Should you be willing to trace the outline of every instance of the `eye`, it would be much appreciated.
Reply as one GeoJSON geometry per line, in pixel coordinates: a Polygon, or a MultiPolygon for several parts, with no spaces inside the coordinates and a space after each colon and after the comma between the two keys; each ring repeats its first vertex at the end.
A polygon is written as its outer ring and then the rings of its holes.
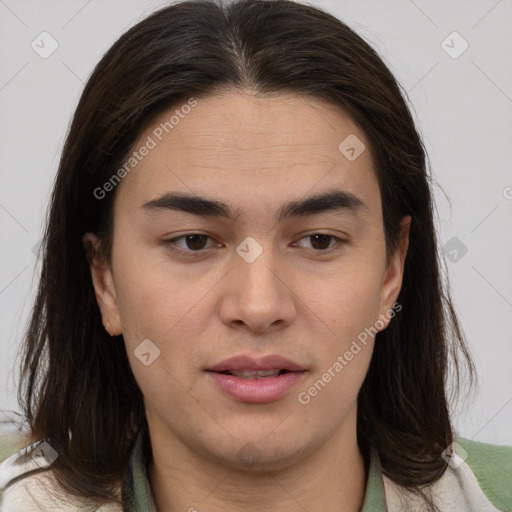
{"type": "Polygon", "coordinates": [[[301,241],[310,239],[313,250],[319,252],[329,252],[337,246],[347,242],[346,241],[336,236],[323,233],[315,233],[302,238],[301,241]],[[334,240],[335,244],[331,245],[334,240]]]}
{"type": "Polygon", "coordinates": [[[187,252],[199,252],[205,249],[205,245],[208,238],[209,239],[214,240],[207,235],[202,234],[198,233],[187,233],[187,234],[171,239],[163,241],[164,243],[169,245],[178,247],[178,249],[187,252]],[[185,247],[184,247],[176,242],[183,240],[185,247]]]}
{"type": "MultiPolygon", "coordinates": [[[[174,250],[187,253],[199,253],[215,245],[206,246],[208,239],[213,240],[210,236],[199,233],[188,233],[162,242],[166,245],[169,245],[174,250]]],[[[302,238],[301,240],[311,240],[311,249],[316,252],[330,252],[340,245],[348,242],[334,235],[322,233],[315,233],[302,238]]]]}

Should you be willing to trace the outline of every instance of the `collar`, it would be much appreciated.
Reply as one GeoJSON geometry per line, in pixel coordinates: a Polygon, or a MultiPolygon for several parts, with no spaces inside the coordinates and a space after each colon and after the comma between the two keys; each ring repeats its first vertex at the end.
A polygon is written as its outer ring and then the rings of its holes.
{"type": "MultiPolygon", "coordinates": [[[[129,465],[125,475],[123,496],[124,510],[128,512],[157,512],[148,475],[148,456],[150,452],[149,437],[146,430],[142,429],[137,436],[130,458],[129,465]]],[[[387,508],[385,496],[383,478],[378,454],[373,450],[370,457],[370,463],[363,505],[360,512],[387,512],[387,508]]]]}

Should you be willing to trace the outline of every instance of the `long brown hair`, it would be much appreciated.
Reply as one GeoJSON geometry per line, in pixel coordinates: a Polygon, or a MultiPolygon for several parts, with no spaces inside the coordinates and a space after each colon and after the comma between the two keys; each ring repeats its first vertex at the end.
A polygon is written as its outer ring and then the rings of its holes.
{"type": "Polygon", "coordinates": [[[381,194],[386,245],[388,257],[397,249],[400,218],[411,214],[410,241],[400,296],[401,311],[384,331],[378,333],[370,368],[359,395],[358,442],[364,454],[374,447],[380,456],[383,472],[394,481],[416,492],[436,481],[447,468],[440,454],[452,441],[453,435],[446,392],[448,368],[455,361],[456,376],[464,363],[472,376],[473,369],[449,294],[448,284],[443,282],[434,222],[434,209],[425,150],[399,85],[376,52],[348,26],[323,10],[287,0],[242,0],[225,4],[211,0],[192,0],[167,6],[143,20],[121,36],[96,66],[85,87],[70,126],[53,191],[44,239],[41,276],[37,296],[25,340],[19,396],[34,439],[44,438],[60,454],[52,467],[65,490],[101,501],[115,498],[137,429],[145,423],[143,398],[130,369],[122,336],[110,338],[103,327],[81,238],[89,231],[99,234],[105,257],[109,260],[112,241],[112,206],[115,190],[99,200],[94,192],[118,171],[144,128],[164,110],[189,98],[227,89],[249,88],[259,93],[290,92],[325,100],[344,109],[368,136],[381,194]]]}

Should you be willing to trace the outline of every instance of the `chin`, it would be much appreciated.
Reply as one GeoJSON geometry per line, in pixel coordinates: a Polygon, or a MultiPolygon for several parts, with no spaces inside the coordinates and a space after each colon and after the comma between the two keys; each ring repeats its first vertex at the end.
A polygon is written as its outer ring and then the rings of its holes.
{"type": "Polygon", "coordinates": [[[307,457],[309,453],[313,453],[315,448],[311,445],[304,446],[297,443],[292,443],[289,438],[285,446],[282,439],[276,439],[272,441],[262,436],[250,437],[239,438],[230,443],[231,446],[225,448],[219,451],[219,445],[215,445],[215,451],[211,454],[218,464],[230,467],[235,470],[254,473],[279,471],[287,469],[307,457]],[[229,453],[229,457],[225,456],[229,453]]]}

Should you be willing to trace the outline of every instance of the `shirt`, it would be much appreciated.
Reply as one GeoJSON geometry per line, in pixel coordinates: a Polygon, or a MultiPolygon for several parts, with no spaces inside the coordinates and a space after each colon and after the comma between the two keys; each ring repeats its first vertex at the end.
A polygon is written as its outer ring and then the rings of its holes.
{"type": "MultiPolygon", "coordinates": [[[[0,464],[0,487],[4,491],[0,508],[2,512],[60,511],[65,512],[88,511],[93,512],[157,512],[148,475],[148,441],[140,431],[131,453],[122,488],[123,508],[116,504],[104,505],[66,500],[66,496],[50,493],[57,488],[51,474],[51,466],[43,470],[24,449],[0,464]]],[[[441,511],[454,512],[512,512],[512,447],[495,446],[463,439],[459,439],[454,445],[454,450],[445,454],[448,466],[444,474],[431,488],[435,503],[441,511]]],[[[422,510],[421,503],[417,497],[411,494],[383,475],[378,455],[375,451],[371,454],[364,500],[361,512],[413,512],[422,510]]],[[[197,504],[196,508],[202,512],[208,510],[206,505],[197,504]]],[[[35,442],[28,451],[34,448],[35,442]]]]}

